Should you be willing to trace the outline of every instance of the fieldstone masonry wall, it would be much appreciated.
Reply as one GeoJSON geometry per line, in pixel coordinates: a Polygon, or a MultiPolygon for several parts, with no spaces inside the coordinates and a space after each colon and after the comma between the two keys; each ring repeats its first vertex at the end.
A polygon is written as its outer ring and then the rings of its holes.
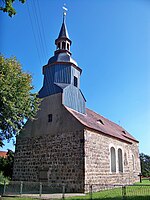
{"type": "Polygon", "coordinates": [[[59,184],[68,183],[67,188],[69,192],[83,192],[84,174],[84,164],[83,131],[82,130],[73,132],[65,133],[60,133],[52,135],[47,135],[35,137],[17,138],[17,143],[16,147],[14,167],[13,176],[13,180],[32,181],[47,181],[53,184],[59,184]]]}
{"type": "Polygon", "coordinates": [[[85,130],[84,134],[85,140],[85,184],[131,184],[139,180],[139,179],[138,175],[140,171],[140,164],[138,148],[138,143],[132,141],[132,144],[127,143],[122,141],[120,141],[114,138],[108,137],[102,134],[100,134],[96,132],[88,130],[85,130]],[[114,147],[116,151],[116,163],[117,169],[116,173],[111,173],[110,154],[110,147],[114,147]],[[118,172],[118,165],[117,152],[118,148],[121,148],[123,153],[123,173],[118,172]],[[134,165],[133,162],[133,155],[134,157],[134,165]]]}
{"type": "MultiPolygon", "coordinates": [[[[13,180],[22,181],[41,181],[48,182],[54,184],[60,184],[67,183],[67,192],[87,192],[89,188],[85,187],[84,189],[84,184],[131,184],[139,180],[138,175],[140,171],[140,165],[138,148],[138,144],[132,141],[132,144],[120,141],[116,139],[108,137],[102,134],[93,131],[87,130],[79,130],[79,131],[46,135],[35,137],[18,137],[17,140],[13,176],[13,180]],[[118,148],[121,148],[123,153],[123,173],[118,172],[118,166],[116,173],[111,173],[110,164],[110,148],[113,146],[116,150],[117,153],[118,148]],[[133,163],[133,155],[134,157],[134,166],[133,163]]],[[[95,191],[99,189],[99,185],[97,188],[94,185],[95,191]]],[[[116,160],[116,165],[118,165],[118,160],[116,160]]]]}

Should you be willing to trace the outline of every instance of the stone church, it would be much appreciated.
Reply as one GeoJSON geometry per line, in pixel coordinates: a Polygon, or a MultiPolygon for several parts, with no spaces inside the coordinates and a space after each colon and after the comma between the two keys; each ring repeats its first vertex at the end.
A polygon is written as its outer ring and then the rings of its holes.
{"type": "Polygon", "coordinates": [[[13,174],[13,180],[22,181],[48,182],[52,184],[67,184],[68,191],[73,192],[85,192],[85,184],[131,184],[139,180],[140,165],[138,145],[138,141],[123,128],[86,107],[86,100],[80,88],[80,78],[82,70],[72,58],[70,49],[72,42],[68,35],[64,14],[62,25],[58,37],[55,41],[56,49],[54,56],[50,58],[47,64],[43,68],[44,79],[42,88],[39,92],[39,96],[42,100],[39,111],[33,121],[29,120],[20,134],[17,138],[13,174]]]}

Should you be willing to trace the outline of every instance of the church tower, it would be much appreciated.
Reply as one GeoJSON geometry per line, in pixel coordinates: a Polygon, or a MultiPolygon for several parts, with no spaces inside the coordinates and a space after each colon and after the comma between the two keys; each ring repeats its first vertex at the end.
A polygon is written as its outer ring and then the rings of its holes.
{"type": "Polygon", "coordinates": [[[64,10],[63,16],[63,20],[59,35],[57,39],[55,40],[56,50],[54,53],[54,56],[50,58],[47,65],[43,66],[43,70],[44,80],[43,86],[39,92],[39,98],[43,98],[54,94],[61,93],[62,93],[62,104],[79,112],[84,114],[85,112],[85,99],[80,89],[80,76],[82,71],[75,61],[72,59],[70,49],[72,42],[69,37],[67,30],[66,23],[66,13],[64,10]]]}

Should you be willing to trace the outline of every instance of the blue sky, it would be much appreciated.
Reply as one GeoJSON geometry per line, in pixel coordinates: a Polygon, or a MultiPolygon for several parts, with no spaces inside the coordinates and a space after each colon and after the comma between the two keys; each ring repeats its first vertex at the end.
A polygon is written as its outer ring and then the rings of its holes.
{"type": "MultiPolygon", "coordinates": [[[[68,8],[67,19],[67,26],[70,38],[73,43],[71,47],[72,56],[77,62],[83,71],[81,79],[81,88],[87,100],[87,107],[122,126],[136,138],[139,140],[140,151],[146,154],[150,154],[150,69],[150,1],[146,0],[74,0],[66,0],[65,2],[68,8]]],[[[17,11],[17,15],[12,18],[8,17],[6,13],[0,12],[0,19],[1,27],[0,32],[1,36],[0,40],[0,52],[7,57],[16,56],[22,65],[24,71],[32,73],[33,79],[33,83],[36,93],[42,86],[43,79],[42,70],[42,66],[46,64],[49,58],[53,55],[55,48],[54,40],[56,39],[59,33],[62,21],[62,7],[65,0],[31,0],[23,5],[17,1],[14,5],[17,11]]],[[[7,144],[3,149],[12,148],[11,144],[7,144]]],[[[0,5],[2,4],[2,0],[0,0],[0,5]]]]}

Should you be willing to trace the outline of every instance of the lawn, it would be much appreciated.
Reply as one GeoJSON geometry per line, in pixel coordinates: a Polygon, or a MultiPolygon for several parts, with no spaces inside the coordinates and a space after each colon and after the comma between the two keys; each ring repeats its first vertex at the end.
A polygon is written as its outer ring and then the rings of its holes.
{"type": "MultiPolygon", "coordinates": [[[[136,185],[138,186],[127,186],[126,189],[126,200],[150,200],[150,186],[142,186],[136,185]]],[[[123,199],[122,195],[122,191],[121,188],[114,188],[116,189],[111,189],[99,192],[93,193],[92,195],[92,199],[95,200],[103,200],[101,199],[108,200],[121,200],[123,199]]],[[[87,195],[85,199],[85,197],[77,197],[67,198],[67,200],[75,200],[90,199],[90,195],[87,195]]]]}
{"type": "Polygon", "coordinates": [[[146,185],[150,185],[150,179],[142,179],[142,183],[138,182],[134,184],[137,185],[143,185],[141,184],[146,185]]]}

